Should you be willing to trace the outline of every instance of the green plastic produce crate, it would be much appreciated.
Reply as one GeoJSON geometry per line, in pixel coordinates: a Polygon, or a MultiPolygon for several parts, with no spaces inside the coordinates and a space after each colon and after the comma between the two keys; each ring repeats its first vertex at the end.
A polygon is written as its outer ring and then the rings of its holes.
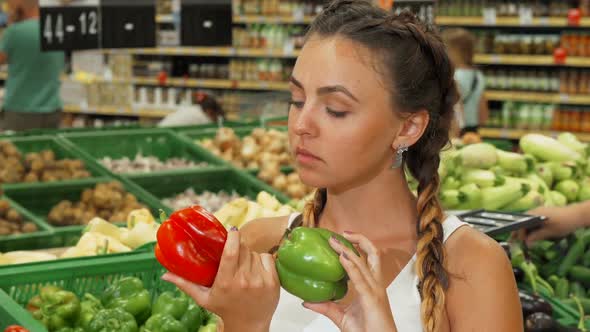
{"type": "MultiPolygon", "coordinates": [[[[68,143],[68,145],[75,149],[85,156],[87,161],[101,165],[100,159],[107,157],[115,159],[127,157],[133,159],[139,152],[144,156],[154,156],[163,161],[172,158],[182,158],[196,162],[205,162],[209,163],[209,167],[204,168],[212,168],[223,166],[223,162],[213,156],[204,149],[193,144],[189,144],[171,131],[160,129],[140,129],[136,130],[106,131],[98,133],[87,133],[65,134],[61,135],[68,143]]],[[[173,173],[177,170],[157,172],[157,173],[168,174],[173,173]]]]}
{"type": "Polygon", "coordinates": [[[39,218],[12,200],[7,197],[0,197],[0,199],[8,201],[11,207],[19,213],[25,220],[33,223],[37,226],[38,230],[37,232],[0,236],[0,253],[9,251],[22,250],[31,247],[36,247],[44,242],[52,242],[53,236],[52,227],[45,222],[42,218],[39,218]]]}
{"type": "Polygon", "coordinates": [[[36,295],[41,287],[50,284],[56,285],[81,296],[86,292],[99,295],[111,284],[123,277],[131,276],[140,278],[143,282],[146,289],[150,290],[153,299],[162,292],[175,290],[176,286],[161,280],[161,276],[165,271],[151,252],[132,255],[97,256],[92,259],[80,259],[45,262],[17,266],[11,269],[0,269],[0,329],[12,324],[18,324],[27,328],[32,332],[48,332],[45,328],[32,317],[24,308],[30,298],[36,295]]]}
{"type": "MultiPolygon", "coordinates": [[[[236,169],[226,168],[228,169],[190,171],[169,176],[135,175],[129,178],[159,199],[169,198],[184,191],[189,188],[193,188],[197,194],[206,191],[216,192],[223,191],[230,193],[234,191],[241,195],[249,198],[255,200],[258,193],[262,191],[266,191],[276,196],[279,201],[286,204],[290,201],[285,195],[275,192],[275,190],[264,183],[236,169]]],[[[166,212],[171,213],[171,209],[167,208],[166,212]]]]}
{"type": "MultiPolygon", "coordinates": [[[[28,153],[39,152],[43,150],[50,150],[54,152],[56,160],[67,159],[78,159],[84,161],[85,167],[93,178],[105,176],[109,174],[108,170],[95,163],[86,161],[83,155],[79,153],[65,144],[58,138],[49,136],[32,136],[30,137],[10,137],[5,139],[13,143],[24,156],[28,153]]],[[[3,188],[9,188],[15,186],[31,186],[31,183],[24,183],[11,183],[3,184],[3,188]]],[[[56,181],[61,183],[70,182],[78,182],[77,178],[72,180],[56,181]]],[[[44,185],[49,182],[37,182],[32,184],[44,185]]]]}
{"type": "MultiPolygon", "coordinates": [[[[38,186],[33,189],[25,187],[6,188],[5,195],[32,213],[33,216],[46,221],[49,213],[52,208],[60,202],[64,200],[69,200],[73,202],[79,202],[81,193],[86,189],[93,188],[99,183],[109,182],[115,180],[111,178],[106,177],[102,178],[81,180],[75,183],[49,183],[43,186],[38,186]]],[[[154,216],[157,216],[157,212],[164,207],[159,200],[135,184],[128,182],[121,182],[126,191],[134,195],[140,203],[142,203],[150,209],[154,216]]],[[[65,226],[61,227],[51,227],[52,229],[69,230],[81,230],[81,226],[65,226]]]]}

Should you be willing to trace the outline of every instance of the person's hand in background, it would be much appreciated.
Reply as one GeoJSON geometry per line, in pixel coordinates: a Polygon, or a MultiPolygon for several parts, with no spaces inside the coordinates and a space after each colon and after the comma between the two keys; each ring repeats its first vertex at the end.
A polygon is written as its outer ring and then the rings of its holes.
{"type": "Polygon", "coordinates": [[[527,231],[522,231],[518,234],[520,239],[525,240],[528,246],[539,240],[559,238],[564,237],[576,231],[577,229],[590,226],[590,201],[563,207],[542,207],[529,211],[528,214],[542,216],[544,216],[548,218],[543,226],[538,229],[527,231]]]}

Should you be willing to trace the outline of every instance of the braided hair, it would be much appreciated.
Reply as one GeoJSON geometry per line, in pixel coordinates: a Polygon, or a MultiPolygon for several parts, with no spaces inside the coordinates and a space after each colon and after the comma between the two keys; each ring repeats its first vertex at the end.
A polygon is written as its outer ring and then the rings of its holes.
{"type": "MultiPolygon", "coordinates": [[[[307,37],[316,35],[322,37],[340,36],[355,41],[376,55],[376,68],[383,77],[389,88],[392,104],[405,113],[413,113],[425,110],[429,113],[429,121],[423,136],[409,149],[403,165],[418,182],[417,210],[419,219],[417,225],[418,237],[416,271],[419,278],[418,288],[421,296],[421,316],[425,331],[432,332],[441,326],[445,305],[445,292],[449,286],[448,274],[445,268],[445,253],[443,245],[443,210],[437,196],[440,185],[438,170],[440,162],[439,152],[449,143],[449,133],[453,116],[453,108],[459,97],[454,81],[454,70],[444,45],[438,33],[432,26],[424,24],[407,10],[397,15],[385,11],[364,0],[332,0],[312,23],[307,37]]],[[[318,189],[313,200],[308,203],[304,212],[304,226],[316,227],[327,199],[326,189],[318,189]]]]}

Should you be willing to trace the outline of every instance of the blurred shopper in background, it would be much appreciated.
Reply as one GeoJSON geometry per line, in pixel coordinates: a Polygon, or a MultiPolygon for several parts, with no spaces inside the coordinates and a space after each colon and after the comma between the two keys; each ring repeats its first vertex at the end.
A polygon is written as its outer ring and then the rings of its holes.
{"type": "Polygon", "coordinates": [[[9,25],[0,39],[0,63],[8,63],[8,78],[6,82],[3,110],[0,116],[0,129],[19,131],[40,128],[55,128],[59,127],[63,104],[60,95],[60,75],[64,72],[65,62],[65,56],[63,52],[42,52],[40,38],[39,5],[37,0],[6,0],[9,19],[9,25]]]}
{"type": "Polygon", "coordinates": [[[461,100],[457,108],[457,112],[459,117],[458,121],[461,129],[461,136],[467,132],[477,132],[480,125],[484,125],[487,120],[489,115],[488,102],[484,95],[485,87],[485,79],[483,73],[474,67],[475,37],[467,30],[460,28],[446,29],[442,33],[442,37],[446,45],[450,57],[455,67],[455,79],[461,95],[461,100]]]}
{"type": "Polygon", "coordinates": [[[174,112],[163,119],[158,125],[160,127],[168,127],[183,126],[207,124],[216,123],[221,120],[225,120],[225,113],[217,100],[212,95],[200,91],[195,93],[194,97],[196,105],[186,106],[181,106],[174,112]]]}

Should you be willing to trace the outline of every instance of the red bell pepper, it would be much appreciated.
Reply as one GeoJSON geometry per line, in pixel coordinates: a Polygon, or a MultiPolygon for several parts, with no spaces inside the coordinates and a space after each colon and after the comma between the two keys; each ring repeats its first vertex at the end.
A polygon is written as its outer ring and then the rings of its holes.
{"type": "Polygon", "coordinates": [[[157,243],[155,249],[156,258],[167,270],[185,279],[200,285],[208,287],[212,285],[217,273],[222,254],[227,237],[227,232],[223,225],[210,213],[198,205],[174,212],[160,227],[157,233],[157,243]]]}
{"type": "Polygon", "coordinates": [[[12,326],[8,326],[4,331],[5,332],[28,332],[30,331],[21,326],[17,325],[10,325],[12,326]]]}

